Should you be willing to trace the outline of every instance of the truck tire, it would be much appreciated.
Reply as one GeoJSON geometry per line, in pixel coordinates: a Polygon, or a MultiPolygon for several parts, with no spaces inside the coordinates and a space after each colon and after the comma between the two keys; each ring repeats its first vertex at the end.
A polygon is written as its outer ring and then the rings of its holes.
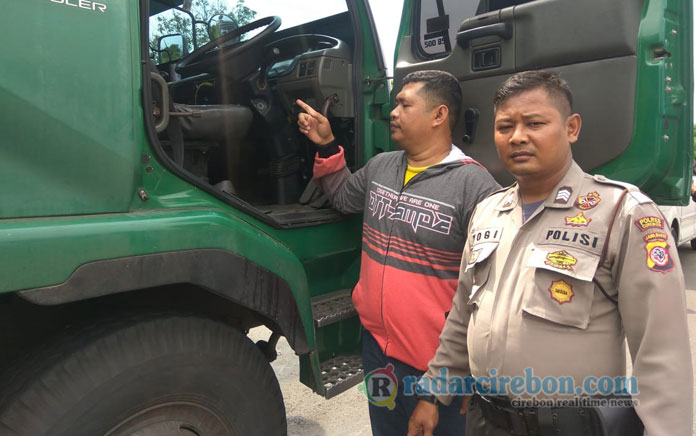
{"type": "Polygon", "coordinates": [[[696,250],[696,239],[692,239],[690,242],[691,248],[695,250],[696,250]]]}
{"type": "Polygon", "coordinates": [[[36,354],[15,371],[11,381],[3,381],[5,387],[0,397],[0,434],[8,436],[179,436],[286,435],[285,409],[279,384],[269,364],[254,344],[240,332],[222,323],[201,317],[176,314],[150,314],[94,325],[64,338],[36,354]]]}

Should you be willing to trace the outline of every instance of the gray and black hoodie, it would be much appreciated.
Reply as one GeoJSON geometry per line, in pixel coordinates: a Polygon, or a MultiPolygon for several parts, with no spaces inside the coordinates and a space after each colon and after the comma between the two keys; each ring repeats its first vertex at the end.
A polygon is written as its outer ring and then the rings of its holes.
{"type": "Polygon", "coordinates": [[[381,153],[370,160],[364,167],[351,174],[346,165],[343,149],[338,146],[338,153],[326,157],[316,156],[314,168],[314,176],[337,210],[343,213],[363,212],[363,228],[361,270],[352,298],[363,325],[375,338],[386,355],[424,371],[438,346],[438,338],[452,305],[470,215],[477,203],[499,187],[490,174],[477,162],[466,155],[453,145],[451,154],[441,163],[430,167],[404,184],[407,161],[405,151],[381,153]]]}

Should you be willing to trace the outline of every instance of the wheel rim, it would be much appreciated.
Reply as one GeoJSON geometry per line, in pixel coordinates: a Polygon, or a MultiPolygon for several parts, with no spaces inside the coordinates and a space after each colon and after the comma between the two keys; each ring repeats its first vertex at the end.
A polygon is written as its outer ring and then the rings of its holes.
{"type": "Polygon", "coordinates": [[[105,436],[233,436],[239,433],[232,431],[216,413],[209,408],[199,404],[188,402],[167,402],[137,412],[122,421],[105,434],[105,436]]]}

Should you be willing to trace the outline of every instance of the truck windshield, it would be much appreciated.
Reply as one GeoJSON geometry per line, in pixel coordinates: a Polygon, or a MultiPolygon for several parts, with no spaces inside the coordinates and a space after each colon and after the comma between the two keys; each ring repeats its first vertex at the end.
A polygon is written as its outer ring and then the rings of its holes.
{"type": "MultiPolygon", "coordinates": [[[[306,23],[348,11],[345,0],[326,0],[319,2],[312,0],[299,0],[291,2],[280,0],[193,0],[190,13],[178,8],[172,8],[156,14],[150,17],[150,46],[154,52],[158,45],[158,39],[163,36],[174,34],[181,34],[184,38],[185,51],[189,52],[205,44],[218,35],[214,27],[207,26],[211,19],[224,15],[231,20],[225,24],[229,27],[239,27],[259,19],[270,16],[279,16],[282,21],[281,29],[299,26],[306,23]],[[196,22],[194,27],[191,22],[196,22]]],[[[241,36],[240,40],[244,40],[252,37],[262,29],[256,29],[241,36]]],[[[174,51],[180,49],[175,46],[174,51]]]]}

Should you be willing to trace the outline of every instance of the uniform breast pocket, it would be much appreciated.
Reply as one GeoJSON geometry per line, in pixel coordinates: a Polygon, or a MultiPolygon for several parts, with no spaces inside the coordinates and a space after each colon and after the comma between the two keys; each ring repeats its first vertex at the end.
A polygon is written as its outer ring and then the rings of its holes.
{"type": "Polygon", "coordinates": [[[476,245],[472,248],[471,255],[467,264],[466,271],[472,273],[472,286],[469,298],[469,304],[476,304],[480,297],[483,288],[489,280],[491,273],[493,262],[493,254],[496,250],[498,246],[498,242],[487,242],[476,245]]]}
{"type": "Polygon", "coordinates": [[[533,279],[525,287],[522,303],[522,308],[524,312],[555,323],[583,329],[587,328],[590,318],[592,302],[594,297],[595,285],[592,281],[599,262],[599,256],[579,250],[575,250],[562,247],[551,247],[547,246],[542,249],[535,248],[526,267],[533,268],[533,279]]]}

